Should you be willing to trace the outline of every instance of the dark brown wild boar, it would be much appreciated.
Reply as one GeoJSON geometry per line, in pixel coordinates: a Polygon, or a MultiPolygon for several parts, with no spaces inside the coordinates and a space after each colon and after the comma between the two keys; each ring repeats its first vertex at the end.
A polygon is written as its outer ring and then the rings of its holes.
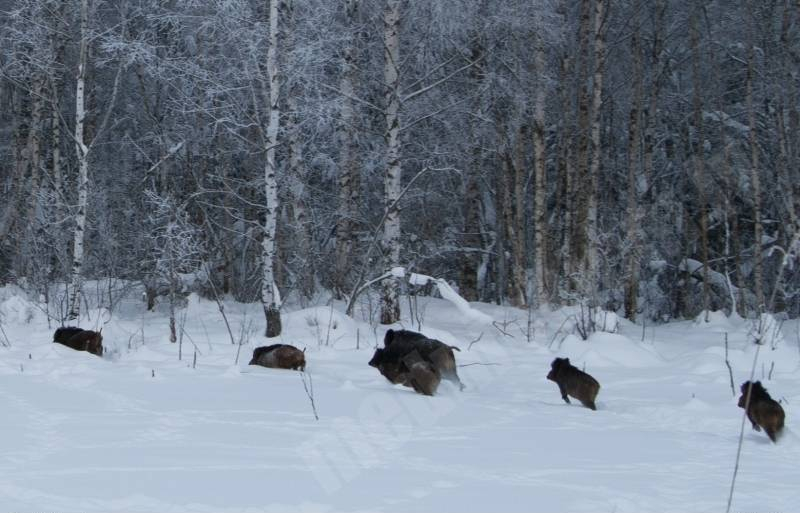
{"type": "Polygon", "coordinates": [[[85,331],[81,328],[75,327],[60,327],[54,332],[53,342],[64,344],[73,336],[78,333],[85,331]]]}
{"type": "Polygon", "coordinates": [[[98,356],[102,357],[103,351],[101,330],[97,332],[73,327],[64,327],[56,330],[54,337],[54,343],[60,343],[75,350],[84,351],[89,352],[98,356]]]}
{"type": "Polygon", "coordinates": [[[558,384],[561,395],[565,402],[570,403],[568,396],[571,396],[577,399],[585,406],[596,411],[595,399],[599,391],[600,387],[599,383],[590,375],[571,365],[568,358],[555,358],[551,365],[551,369],[546,378],[558,384]]]}
{"type": "Polygon", "coordinates": [[[758,380],[754,383],[747,381],[741,385],[741,395],[738,402],[740,408],[747,406],[746,411],[748,418],[751,422],[754,430],[760,431],[762,427],[772,442],[777,442],[777,438],[781,433],[784,426],[785,416],[784,410],[779,403],[771,398],[767,391],[758,380]],[[747,400],[748,392],[750,396],[749,404],[747,400]]]}
{"type": "Polygon", "coordinates": [[[435,339],[430,339],[419,333],[405,330],[390,330],[386,333],[384,341],[384,348],[376,350],[369,364],[379,370],[390,382],[411,385],[407,384],[409,371],[414,363],[421,361],[428,362],[436,371],[440,379],[446,379],[458,384],[462,391],[464,387],[458,376],[453,349],[460,350],[454,346],[449,346],[435,339]]]}
{"type": "Polygon", "coordinates": [[[275,368],[290,369],[304,371],[305,367],[305,363],[304,352],[291,345],[283,344],[274,344],[274,345],[258,347],[254,350],[253,355],[249,365],[258,365],[270,368],[275,368]]]}

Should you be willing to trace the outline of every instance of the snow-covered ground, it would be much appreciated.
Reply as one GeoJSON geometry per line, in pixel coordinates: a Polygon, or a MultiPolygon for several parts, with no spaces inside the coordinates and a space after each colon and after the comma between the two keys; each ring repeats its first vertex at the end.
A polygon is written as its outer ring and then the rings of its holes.
{"type": "MultiPolygon", "coordinates": [[[[525,311],[485,304],[469,304],[484,315],[469,315],[447,300],[419,299],[423,333],[461,348],[456,355],[464,392],[445,381],[432,399],[391,384],[367,364],[387,328],[343,316],[342,305],[286,310],[281,341],[306,349],[307,373],[247,366],[254,346],[266,344],[260,305],[225,304],[233,338],[246,341],[239,356],[215,303],[191,297],[186,311],[181,361],[177,344],[169,343],[166,315],[147,312],[134,298],[117,304],[112,312],[91,310],[79,325],[102,331],[109,353],[102,359],[51,342],[53,329],[41,309],[10,288],[0,289],[0,323],[12,347],[0,349],[0,511],[237,511],[721,511],[725,509],[742,418],[731,389],[722,342],[727,331],[736,388],[748,378],[756,347],[747,344],[751,322],[712,315],[709,323],[688,321],[643,328],[621,320],[618,333],[595,333],[588,342],[559,332],[569,311],[538,311],[530,325],[525,311]],[[555,384],[544,379],[555,356],[566,356],[601,382],[597,412],[562,402],[555,384]],[[317,421],[304,383],[312,388],[317,421]]],[[[783,340],[761,347],[756,375],[786,410],[786,433],[776,446],[746,425],[733,511],[798,511],[800,500],[800,422],[793,410],[800,402],[798,323],[794,321],[782,325],[783,340]]],[[[402,327],[418,330],[407,317],[402,327]]]]}

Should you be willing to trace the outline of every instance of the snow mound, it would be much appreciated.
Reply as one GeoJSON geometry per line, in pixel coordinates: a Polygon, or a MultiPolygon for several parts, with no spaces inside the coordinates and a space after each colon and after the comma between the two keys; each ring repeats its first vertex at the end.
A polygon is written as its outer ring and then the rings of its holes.
{"type": "Polygon", "coordinates": [[[616,333],[619,325],[619,319],[616,313],[604,310],[598,306],[593,313],[596,332],[616,333]]]}
{"type": "Polygon", "coordinates": [[[602,333],[598,332],[591,335],[589,340],[585,341],[574,335],[567,336],[561,346],[559,353],[574,360],[573,365],[579,366],[577,362],[585,362],[587,367],[591,366],[606,367],[620,365],[635,368],[659,366],[664,362],[649,348],[618,334],[602,333]]]}
{"type": "MultiPolygon", "coordinates": [[[[356,333],[358,326],[355,320],[343,313],[330,306],[318,306],[299,310],[282,315],[284,327],[283,342],[296,345],[300,339],[308,340],[309,336],[315,339],[318,345],[334,345],[343,341],[348,346],[355,346],[357,337],[356,333]]],[[[360,338],[364,339],[366,333],[362,329],[360,338]]]]}
{"type": "Polygon", "coordinates": [[[697,328],[705,329],[716,332],[735,331],[742,328],[743,319],[737,315],[728,317],[724,311],[719,310],[715,311],[702,311],[699,315],[694,318],[693,323],[697,328]]]}
{"type": "Polygon", "coordinates": [[[0,302],[0,321],[12,324],[38,324],[43,321],[46,322],[46,315],[36,305],[26,299],[22,296],[15,296],[13,295],[0,302]]]}

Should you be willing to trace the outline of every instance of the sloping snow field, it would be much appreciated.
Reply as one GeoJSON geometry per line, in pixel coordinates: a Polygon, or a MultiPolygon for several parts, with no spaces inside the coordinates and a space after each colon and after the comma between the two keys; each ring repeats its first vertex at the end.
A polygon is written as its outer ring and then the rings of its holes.
{"type": "MultiPolygon", "coordinates": [[[[265,344],[260,305],[225,304],[233,338],[245,340],[239,358],[215,302],[189,297],[180,361],[177,344],[169,344],[167,318],[163,312],[145,313],[143,304],[132,299],[118,304],[113,312],[90,310],[78,325],[102,331],[109,352],[103,359],[50,342],[54,329],[41,309],[13,289],[0,289],[0,323],[12,347],[0,349],[0,511],[164,511],[325,511],[632,511],[725,511],[743,413],[731,391],[723,343],[727,331],[736,388],[748,378],[756,347],[747,343],[751,322],[713,314],[708,322],[685,321],[644,328],[621,320],[618,333],[596,333],[587,341],[559,332],[570,310],[536,312],[529,341],[527,312],[481,303],[470,306],[495,320],[493,326],[443,300],[419,299],[422,333],[462,348],[456,355],[464,392],[444,381],[432,399],[391,384],[367,364],[387,328],[343,316],[341,304],[285,311],[283,342],[306,348],[307,373],[247,366],[254,347],[265,344]],[[597,412],[561,400],[556,384],[544,379],[555,356],[566,356],[601,382],[597,412]],[[318,421],[305,388],[311,385],[318,421]]],[[[761,347],[755,373],[775,399],[781,399],[787,416],[784,437],[776,445],[746,425],[733,511],[800,511],[800,421],[794,411],[800,400],[798,325],[793,320],[782,325],[783,338],[761,347]]],[[[401,327],[419,330],[407,317],[401,327]]]]}

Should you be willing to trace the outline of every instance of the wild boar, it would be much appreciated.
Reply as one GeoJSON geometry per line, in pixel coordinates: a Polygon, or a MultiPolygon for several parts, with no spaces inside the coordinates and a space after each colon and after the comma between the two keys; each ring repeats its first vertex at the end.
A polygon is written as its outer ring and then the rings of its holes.
{"type": "Polygon", "coordinates": [[[252,358],[248,365],[258,365],[270,368],[278,368],[304,371],[305,367],[305,361],[304,352],[291,345],[285,344],[274,344],[274,345],[258,347],[254,350],[252,358]]]}
{"type": "Polygon", "coordinates": [[[590,375],[571,365],[568,358],[555,358],[551,365],[551,369],[546,378],[558,384],[561,395],[565,402],[570,403],[568,396],[571,396],[577,399],[585,406],[593,410],[596,410],[595,400],[600,388],[599,383],[590,375]]]}
{"type": "Polygon", "coordinates": [[[782,432],[784,426],[785,416],[784,410],[779,403],[771,398],[767,391],[759,381],[753,383],[747,381],[741,385],[741,396],[738,402],[740,408],[746,408],[746,412],[754,430],[760,431],[762,427],[772,442],[777,442],[777,438],[782,432]],[[748,391],[750,395],[749,402],[747,401],[748,391]]]}
{"type": "Polygon", "coordinates": [[[73,336],[78,333],[85,331],[81,328],[75,327],[60,327],[54,332],[53,342],[64,344],[73,336]]]}
{"type": "Polygon", "coordinates": [[[424,361],[430,363],[441,379],[447,379],[459,385],[460,389],[465,388],[458,376],[453,349],[460,350],[454,346],[449,346],[435,339],[430,339],[419,333],[405,330],[390,330],[386,334],[384,340],[384,348],[377,350],[368,365],[375,367],[392,383],[405,383],[412,366],[415,362],[424,361]]]}
{"type": "Polygon", "coordinates": [[[442,377],[437,370],[430,362],[420,360],[411,365],[404,384],[411,387],[417,392],[424,395],[433,396],[437,390],[442,377]]]}
{"type": "Polygon", "coordinates": [[[64,327],[56,330],[54,334],[54,343],[60,343],[75,350],[84,351],[89,352],[98,356],[102,357],[103,353],[102,337],[101,330],[97,332],[90,330],[83,330],[79,328],[71,327],[64,327]]]}

